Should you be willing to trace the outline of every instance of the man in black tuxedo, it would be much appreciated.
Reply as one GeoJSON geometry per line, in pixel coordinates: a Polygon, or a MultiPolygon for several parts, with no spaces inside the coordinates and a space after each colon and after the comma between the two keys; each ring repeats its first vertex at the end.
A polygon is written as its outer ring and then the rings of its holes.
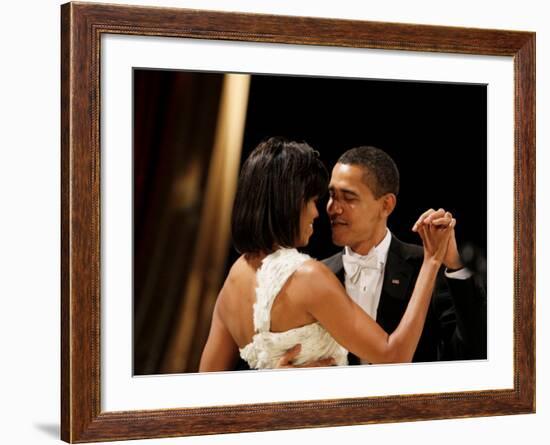
{"type": "MultiPolygon", "coordinates": [[[[387,219],[395,207],[399,188],[399,174],[395,163],[387,153],[374,147],[358,147],[344,153],[333,168],[329,188],[330,197],[326,208],[331,222],[333,244],[344,247],[341,252],[325,260],[325,264],[336,274],[344,285],[349,296],[377,321],[387,333],[393,332],[400,322],[412,293],[422,263],[423,251],[421,246],[401,242],[387,229],[387,219]]],[[[418,362],[446,360],[486,359],[486,293],[478,278],[462,264],[453,230],[441,271],[438,277],[422,334],[413,361],[418,362]]],[[[429,209],[420,217],[413,227],[414,232],[422,224],[446,225],[452,215],[442,209],[436,210],[429,209]]],[[[294,347],[280,361],[280,367],[291,366],[292,359],[299,351],[299,347],[294,347]]],[[[358,358],[350,354],[350,365],[359,363],[358,358]]]]}

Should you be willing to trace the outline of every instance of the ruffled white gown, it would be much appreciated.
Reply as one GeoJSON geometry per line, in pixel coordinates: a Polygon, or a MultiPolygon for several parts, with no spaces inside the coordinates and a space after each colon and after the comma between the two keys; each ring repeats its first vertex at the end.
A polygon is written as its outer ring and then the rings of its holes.
{"type": "Polygon", "coordinates": [[[271,310],[274,301],[285,283],[301,264],[312,258],[307,255],[300,253],[295,249],[289,249],[283,248],[265,257],[257,273],[256,301],[253,308],[253,318],[255,333],[251,343],[240,349],[240,355],[247,362],[251,369],[264,369],[275,368],[282,355],[296,344],[301,343],[301,353],[293,360],[293,364],[297,365],[325,358],[333,357],[337,365],[347,365],[347,350],[338,344],[328,332],[318,323],[314,323],[282,332],[270,332],[271,318],[271,310]]]}

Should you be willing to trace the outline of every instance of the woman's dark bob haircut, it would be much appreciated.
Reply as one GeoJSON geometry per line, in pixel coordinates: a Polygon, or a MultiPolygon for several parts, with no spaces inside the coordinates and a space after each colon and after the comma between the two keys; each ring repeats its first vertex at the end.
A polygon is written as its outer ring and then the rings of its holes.
{"type": "Polygon", "coordinates": [[[237,251],[242,254],[263,252],[268,253],[280,247],[295,247],[300,231],[300,218],[303,205],[312,198],[320,196],[326,192],[328,184],[328,174],[316,151],[304,142],[300,143],[277,137],[272,137],[258,145],[245,161],[240,174],[232,215],[232,236],[234,245],[237,251]]]}

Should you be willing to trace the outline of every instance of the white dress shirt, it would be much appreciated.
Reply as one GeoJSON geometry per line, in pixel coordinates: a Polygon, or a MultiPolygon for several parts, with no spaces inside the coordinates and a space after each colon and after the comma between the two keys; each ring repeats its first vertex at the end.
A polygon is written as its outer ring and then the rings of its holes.
{"type": "Polygon", "coordinates": [[[384,269],[391,241],[391,232],[387,229],[386,234],[382,241],[371,249],[367,255],[360,255],[352,251],[347,245],[343,257],[342,256],[345,272],[345,283],[346,291],[351,298],[366,312],[375,320],[383,284],[384,269]]]}
{"type": "MultiPolygon", "coordinates": [[[[377,312],[383,285],[384,272],[391,241],[391,232],[386,228],[386,234],[382,241],[371,249],[367,255],[361,255],[356,253],[346,245],[342,258],[345,272],[345,286],[347,294],[367,313],[376,321],[377,312]]],[[[473,273],[466,268],[462,268],[453,272],[445,272],[446,277],[454,279],[468,279],[473,273]]],[[[367,364],[368,362],[361,360],[361,364],[367,364]]]]}

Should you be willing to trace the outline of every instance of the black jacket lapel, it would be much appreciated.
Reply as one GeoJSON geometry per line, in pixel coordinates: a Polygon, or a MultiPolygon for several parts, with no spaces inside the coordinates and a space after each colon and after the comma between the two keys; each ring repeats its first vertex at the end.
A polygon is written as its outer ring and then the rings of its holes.
{"type": "Polygon", "coordinates": [[[415,272],[414,266],[407,262],[409,255],[403,251],[403,246],[400,246],[401,242],[393,236],[384,271],[383,289],[390,297],[408,301],[410,295],[407,295],[411,280],[415,272]]]}
{"type": "Polygon", "coordinates": [[[377,312],[377,320],[384,329],[389,332],[393,331],[397,326],[406,308],[411,295],[414,283],[412,282],[416,272],[416,266],[410,261],[419,255],[421,259],[422,249],[418,251],[416,246],[408,245],[401,242],[393,235],[385,266],[384,273],[383,287],[377,312]]]}

